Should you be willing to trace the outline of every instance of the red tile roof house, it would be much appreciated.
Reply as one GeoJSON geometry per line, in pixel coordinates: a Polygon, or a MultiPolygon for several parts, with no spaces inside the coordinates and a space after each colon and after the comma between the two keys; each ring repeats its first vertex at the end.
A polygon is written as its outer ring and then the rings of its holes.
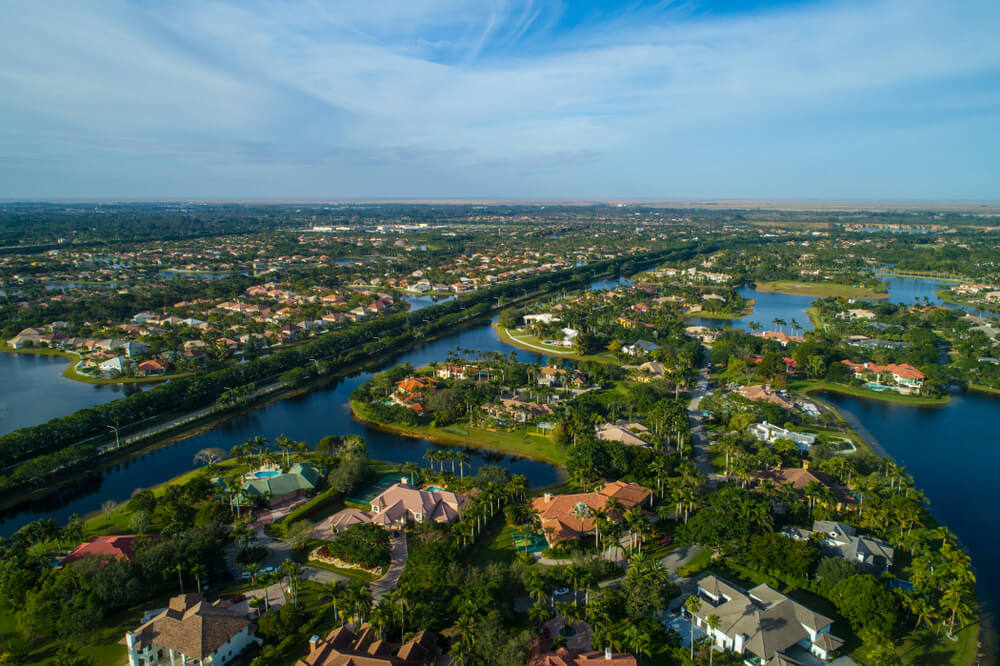
{"type": "Polygon", "coordinates": [[[605,511],[610,498],[616,500],[626,511],[634,507],[646,505],[652,496],[652,492],[641,485],[617,481],[608,484],[598,492],[555,495],[546,492],[544,496],[534,498],[531,503],[531,508],[537,515],[549,546],[560,542],[594,533],[597,524],[592,513],[596,511],[605,511]],[[587,515],[582,518],[574,516],[575,508],[582,504],[587,508],[587,515]]]}
{"type": "Polygon", "coordinates": [[[870,362],[858,364],[845,359],[841,362],[847,366],[853,371],[855,378],[868,378],[878,387],[894,390],[902,395],[919,394],[923,383],[926,377],[923,373],[910,364],[890,364],[883,366],[870,362]],[[891,380],[895,384],[886,384],[886,380],[891,380]]]}
{"type": "Polygon", "coordinates": [[[115,557],[131,561],[134,556],[136,535],[113,535],[111,536],[99,536],[80,544],[63,559],[60,564],[64,566],[91,556],[115,557]]]}
{"type": "Polygon", "coordinates": [[[168,368],[168,364],[164,361],[157,359],[152,359],[154,360],[144,361],[138,365],[138,370],[141,375],[146,376],[161,375],[165,374],[168,368]]]}

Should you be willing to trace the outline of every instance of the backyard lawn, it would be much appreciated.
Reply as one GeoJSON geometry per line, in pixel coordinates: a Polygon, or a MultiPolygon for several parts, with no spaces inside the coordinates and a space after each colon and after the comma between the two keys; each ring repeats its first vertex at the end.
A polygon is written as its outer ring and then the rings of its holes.
{"type": "Polygon", "coordinates": [[[843,284],[802,282],[794,281],[773,281],[769,282],[757,282],[756,289],[763,292],[771,292],[809,296],[817,298],[830,297],[839,297],[865,299],[881,299],[888,298],[888,292],[878,292],[870,288],[843,284]]]}

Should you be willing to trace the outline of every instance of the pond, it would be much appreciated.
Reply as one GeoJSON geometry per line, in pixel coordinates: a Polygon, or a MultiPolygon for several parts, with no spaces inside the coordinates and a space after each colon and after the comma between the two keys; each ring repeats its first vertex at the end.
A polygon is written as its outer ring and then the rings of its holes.
{"type": "Polygon", "coordinates": [[[61,375],[70,360],[65,357],[14,353],[0,353],[0,436],[19,428],[38,425],[56,417],[64,416],[84,408],[105,403],[125,395],[125,390],[121,384],[92,385],[68,379],[61,375]]]}

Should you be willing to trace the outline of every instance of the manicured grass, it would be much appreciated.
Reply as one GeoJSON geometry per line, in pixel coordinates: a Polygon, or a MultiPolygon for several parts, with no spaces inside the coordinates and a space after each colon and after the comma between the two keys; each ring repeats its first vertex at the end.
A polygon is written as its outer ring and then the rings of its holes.
{"type": "Polygon", "coordinates": [[[915,406],[944,406],[950,401],[950,397],[904,396],[891,391],[875,391],[863,388],[821,380],[796,380],[789,383],[789,388],[805,394],[822,391],[828,391],[862,398],[915,406]]]}
{"type": "Polygon", "coordinates": [[[888,292],[878,292],[870,288],[851,285],[826,283],[817,283],[793,281],[772,281],[770,282],[758,282],[755,287],[760,291],[809,296],[817,298],[828,297],[838,297],[868,299],[881,299],[888,298],[888,292]]]}
{"type": "Polygon", "coordinates": [[[381,424],[364,418],[364,405],[353,400],[350,402],[353,415],[360,420],[365,421],[380,429],[410,437],[420,437],[441,444],[492,450],[518,455],[563,466],[566,460],[566,452],[546,436],[530,433],[524,428],[511,432],[499,430],[495,431],[472,426],[461,426],[469,434],[459,435],[449,431],[450,427],[418,426],[401,426],[389,424],[381,424]]]}
{"type": "Polygon", "coordinates": [[[920,632],[914,632],[905,637],[903,641],[896,646],[896,652],[901,657],[904,664],[911,664],[920,666],[936,664],[952,664],[956,666],[965,666],[976,663],[986,663],[977,659],[979,630],[978,625],[973,624],[956,632],[957,641],[952,641],[943,635],[937,636],[935,630],[925,629],[920,632]]]}
{"type": "Polygon", "coordinates": [[[987,393],[991,394],[1000,395],[1000,388],[997,388],[975,383],[968,384],[968,389],[972,391],[987,393]]]}
{"type": "Polygon", "coordinates": [[[517,557],[513,542],[513,535],[522,530],[518,527],[507,525],[502,519],[496,521],[495,525],[491,525],[479,538],[475,545],[470,548],[465,555],[469,564],[475,566],[484,566],[490,563],[510,564],[517,557]]]}

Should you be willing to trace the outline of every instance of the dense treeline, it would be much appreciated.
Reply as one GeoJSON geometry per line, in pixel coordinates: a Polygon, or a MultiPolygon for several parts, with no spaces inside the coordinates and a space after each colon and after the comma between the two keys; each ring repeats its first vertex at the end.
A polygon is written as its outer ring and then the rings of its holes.
{"type": "Polygon", "coordinates": [[[84,443],[79,440],[105,434],[109,426],[123,427],[173,410],[188,410],[214,403],[229,386],[240,386],[260,382],[299,368],[302,375],[314,359],[329,359],[323,368],[333,371],[400,347],[419,337],[432,336],[489,313],[499,299],[518,297],[534,289],[574,288],[584,285],[594,272],[618,271],[623,263],[650,263],[694,254],[695,247],[688,245],[680,249],[654,251],[637,258],[607,261],[531,278],[473,293],[466,297],[413,312],[378,319],[324,335],[312,342],[259,359],[218,370],[203,376],[178,379],[153,389],[80,411],[34,427],[21,429],[0,438],[0,464],[7,472],[0,480],[0,488],[10,488],[36,483],[56,471],[82,466],[95,454],[99,444],[96,439],[84,443]]]}

